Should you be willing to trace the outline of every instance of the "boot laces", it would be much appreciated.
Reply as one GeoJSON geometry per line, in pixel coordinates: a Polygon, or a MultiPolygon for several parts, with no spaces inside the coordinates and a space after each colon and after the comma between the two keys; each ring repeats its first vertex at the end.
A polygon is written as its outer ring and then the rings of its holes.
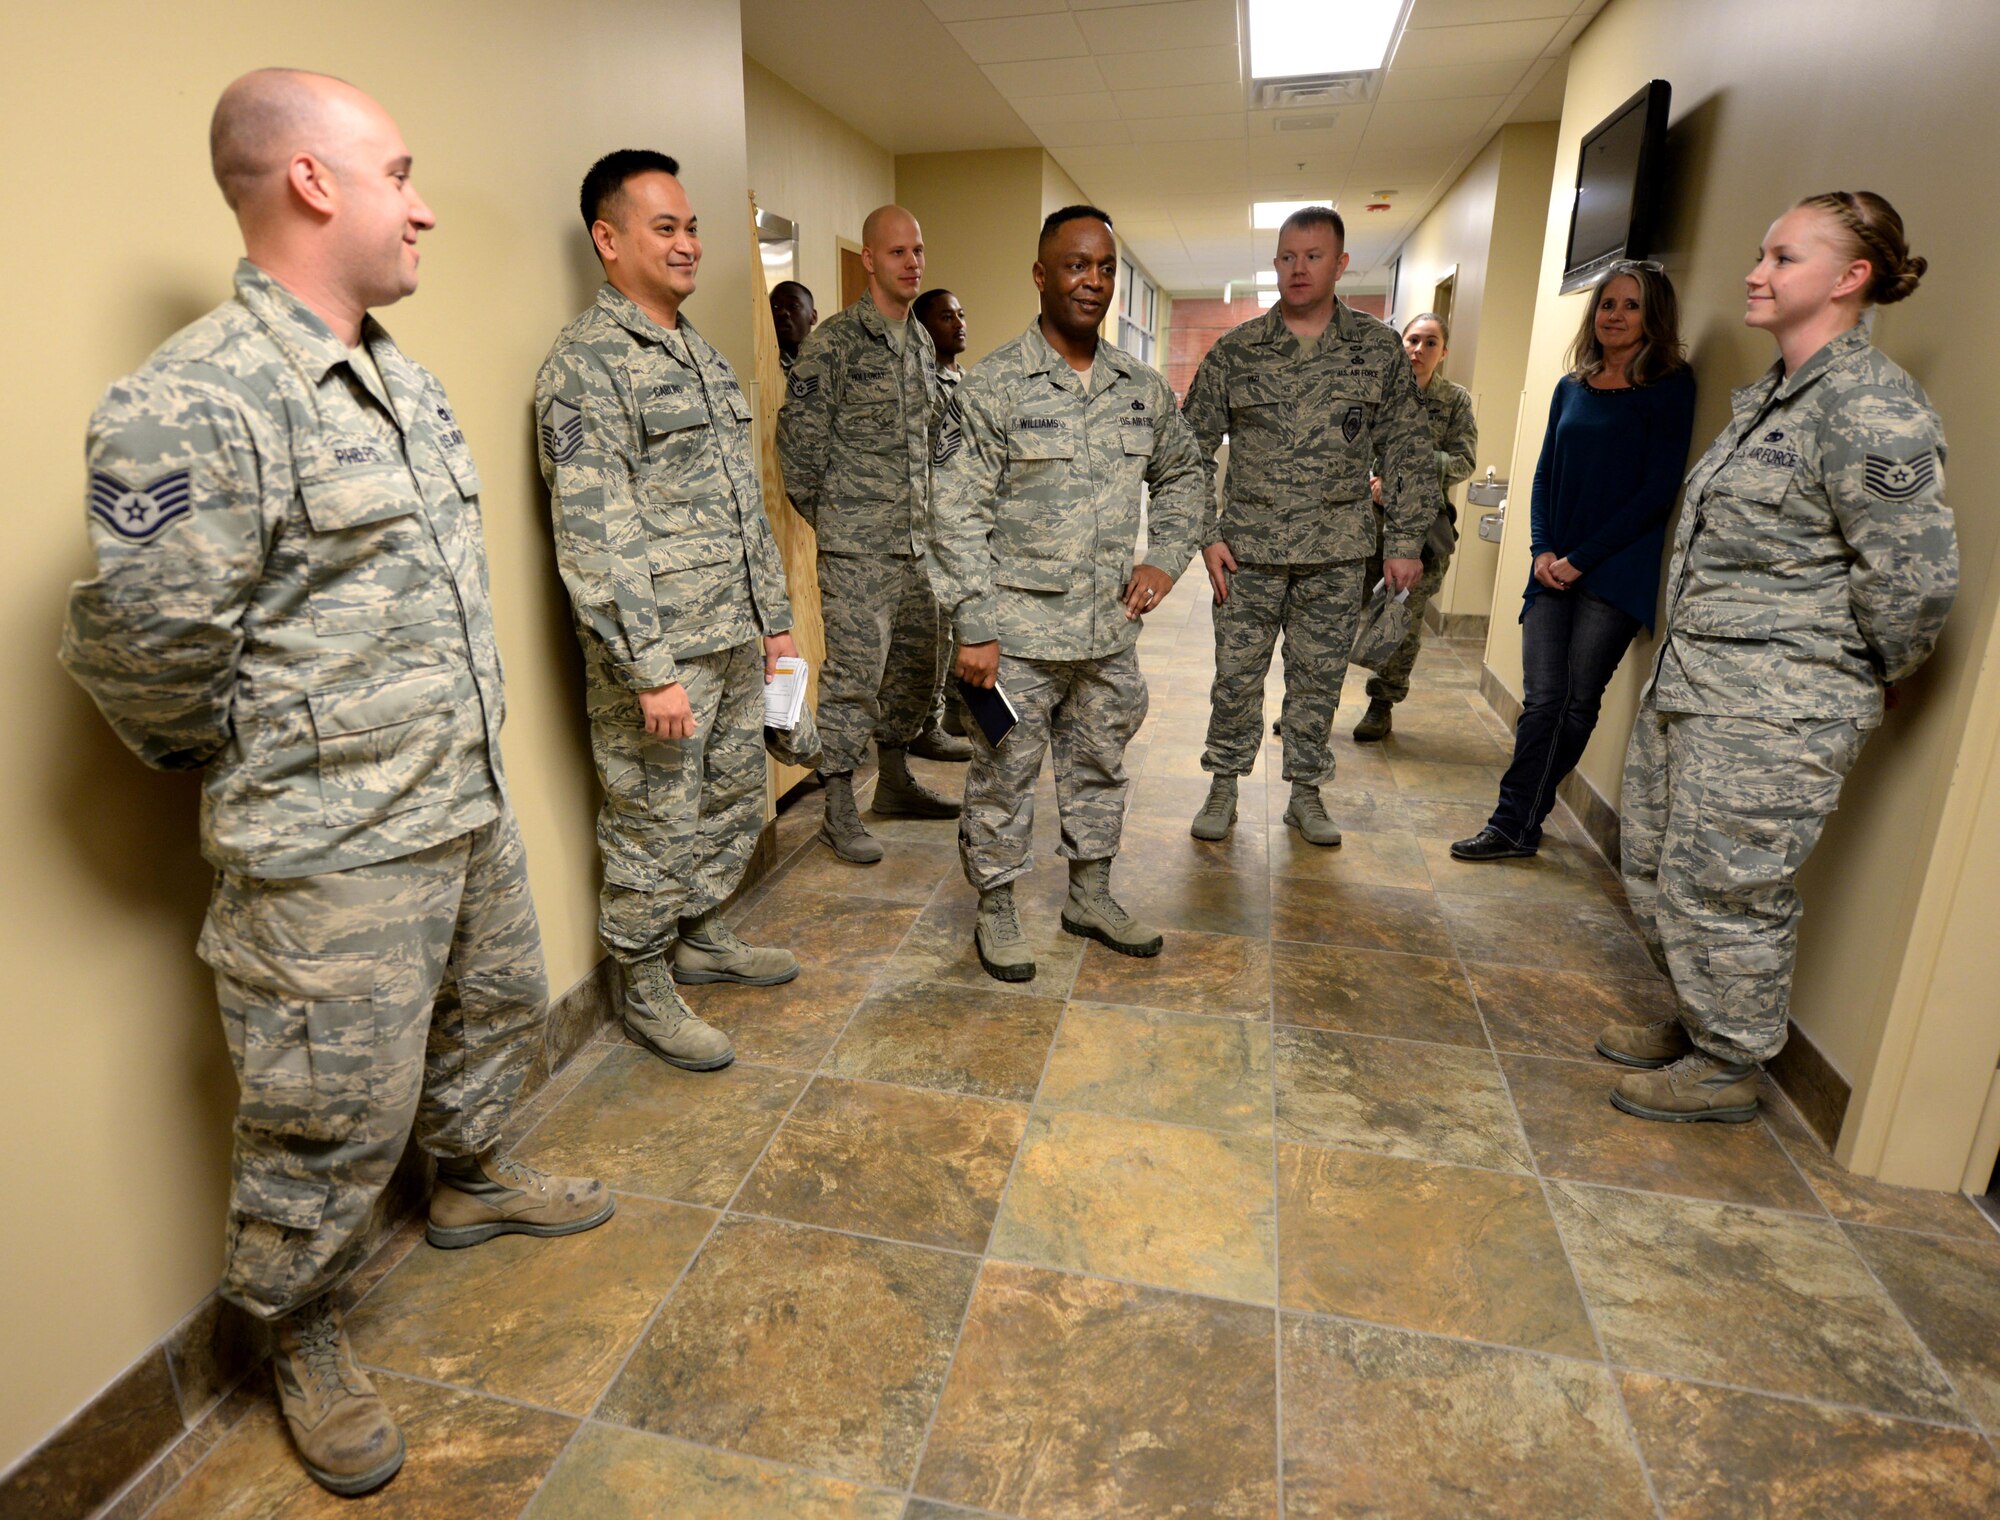
{"type": "Polygon", "coordinates": [[[307,1391],[315,1401],[344,1385],[340,1364],[340,1326],[323,1299],[319,1304],[301,1316],[297,1326],[298,1337],[297,1354],[311,1385],[307,1391]]]}
{"type": "Polygon", "coordinates": [[[547,1174],[542,1173],[517,1160],[510,1158],[501,1158],[490,1163],[491,1174],[524,1192],[543,1191],[548,1179],[547,1174]]]}
{"type": "Polygon", "coordinates": [[[1331,822],[1322,798],[1316,791],[1306,791],[1295,794],[1292,805],[1303,819],[1313,822],[1331,822]]]}
{"type": "Polygon", "coordinates": [[[1204,816],[1213,817],[1223,817],[1227,815],[1236,802],[1235,795],[1212,785],[1201,811],[1204,816]]]}
{"type": "Polygon", "coordinates": [[[1015,903],[1011,893],[998,895],[990,908],[996,928],[1003,939],[1014,940],[1023,937],[1015,903]]]}

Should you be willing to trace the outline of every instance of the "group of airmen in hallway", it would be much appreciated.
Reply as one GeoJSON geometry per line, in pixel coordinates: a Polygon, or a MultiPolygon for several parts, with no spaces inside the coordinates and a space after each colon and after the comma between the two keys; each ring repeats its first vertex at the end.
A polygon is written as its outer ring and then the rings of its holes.
{"type": "MultiPolygon", "coordinates": [[[[761,686],[793,646],[791,605],[750,452],[750,408],[738,378],[681,313],[700,270],[699,228],[672,158],[626,149],[591,167],[580,209],[606,278],[593,304],[560,332],[534,383],[535,424],[559,567],[584,655],[590,742],[602,789],[600,936],[624,969],[626,1029],[666,1062],[702,1071],[731,1060],[729,1040],[689,1011],[677,983],[780,984],[800,971],[789,951],[746,945],[717,915],[743,877],[763,821],[764,749],[823,771],[829,844],[850,861],[881,858],[855,810],[851,780],[872,736],[880,759],[875,810],[958,819],[981,965],[1008,982],[1035,975],[1012,885],[1030,868],[1035,779],[1051,751],[1069,884],[1061,928],[1137,957],[1163,946],[1111,893],[1128,783],[1123,757],[1148,708],[1137,635],[1199,549],[1216,599],[1217,666],[1197,837],[1221,837],[1262,738],[1262,682],[1279,632],[1286,638],[1285,821],[1315,844],[1339,843],[1319,790],[1334,772],[1329,729],[1370,575],[1399,590],[1435,586],[1450,546],[1440,489],[1463,465],[1462,397],[1387,327],[1336,300],[1345,229],[1326,207],[1297,212],[1279,233],[1279,305],[1217,342],[1180,409],[1160,374],[1102,338],[1120,261],[1108,214],[1072,205],[1046,218],[1032,271],[1040,312],[1021,335],[948,380],[943,339],[964,337],[956,299],[909,320],[922,275],[921,230],[896,206],[868,218],[864,297],[815,330],[811,293],[796,289],[780,440],[788,490],[816,532],[829,647],[817,728],[764,729],[761,686]],[[957,681],[1007,691],[1019,723],[999,745],[971,726],[963,808],[914,779],[904,757],[934,711],[945,648],[957,681]],[[1235,453],[1218,503],[1214,455],[1227,434],[1235,453]]],[[[426,1235],[442,1248],[593,1229],[615,1209],[600,1181],[544,1175],[499,1154],[499,1137],[544,1028],[547,975],[498,742],[504,712],[473,461],[444,391],[369,314],[416,290],[419,236],[434,226],[395,122],[367,95],[327,75],[259,69],[225,90],[211,124],[213,170],[244,236],[233,296],[108,389],[89,426],[87,514],[97,573],[72,589],[61,657],[123,741],[151,766],[205,771],[201,844],[218,875],[202,938],[239,1084],[223,1294],[276,1328],[275,1382],[304,1467],[335,1494],[367,1493],[401,1467],[404,1440],[346,1341],[334,1293],[368,1243],[364,1228],[411,1135],[438,1164],[426,1235]]],[[[1954,541],[1942,498],[1943,439],[1921,392],[1850,323],[1752,390],[1691,480],[1661,658],[1634,737],[1626,822],[1633,905],[1657,931],[1686,1011],[1683,1030],[1625,1030],[1619,1060],[1684,1072],[1687,1037],[1707,1061],[1653,1116],[1721,1118],[1781,1038],[1797,903],[1790,884],[1893,680],[1927,655],[1952,598],[1954,541]],[[1760,579],[1745,548],[1775,512],[1788,528],[1760,579]],[[1787,640],[1803,607],[1851,638],[1787,640]]],[[[1842,310],[1895,298],[1877,262],[1842,310]]]]}

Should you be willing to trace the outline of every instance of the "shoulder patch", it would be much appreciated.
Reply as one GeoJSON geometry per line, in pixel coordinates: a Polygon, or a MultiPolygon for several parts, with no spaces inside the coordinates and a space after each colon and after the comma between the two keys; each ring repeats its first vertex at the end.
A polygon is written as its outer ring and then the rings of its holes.
{"type": "Polygon", "coordinates": [[[552,399],[544,414],[540,427],[540,437],[545,452],[551,464],[560,465],[569,462],[581,449],[584,436],[581,409],[559,398],[552,399]]]}
{"type": "Polygon", "coordinates": [[[125,541],[144,544],[154,541],[166,528],[191,510],[190,470],[182,469],[163,475],[142,486],[129,485],[111,471],[92,471],[89,486],[89,507],[93,515],[125,541]]]}
{"type": "Polygon", "coordinates": [[[794,369],[788,388],[789,394],[793,397],[802,399],[816,393],[820,387],[820,378],[815,374],[801,374],[794,369]]]}
{"type": "Polygon", "coordinates": [[[1921,455],[1906,461],[1898,461],[1870,452],[1864,458],[1864,479],[1867,490],[1873,495],[1889,501],[1907,500],[1932,485],[1936,477],[1936,463],[1934,453],[1927,449],[1921,455]]]}
{"type": "Polygon", "coordinates": [[[1341,429],[1344,439],[1351,444],[1358,440],[1363,426],[1363,410],[1361,404],[1355,403],[1348,408],[1342,420],[1341,429]]]}

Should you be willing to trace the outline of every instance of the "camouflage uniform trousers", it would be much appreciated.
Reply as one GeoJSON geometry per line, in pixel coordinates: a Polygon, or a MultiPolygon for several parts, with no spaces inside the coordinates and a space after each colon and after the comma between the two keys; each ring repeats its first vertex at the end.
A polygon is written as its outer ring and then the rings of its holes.
{"type": "Polygon", "coordinates": [[[1683,1022],[1696,1046],[1723,1061],[1767,1062],[1784,1046],[1801,904],[1795,885],[1797,874],[1813,850],[1867,735],[1852,719],[1768,719],[1663,713],[1643,704],[1626,755],[1621,814],[1622,871],[1632,908],[1651,944],[1663,955],[1674,984],[1683,1022]]]}
{"type": "MultiPolygon", "coordinates": [[[[1451,561],[1450,550],[1440,554],[1431,540],[1427,540],[1422,551],[1422,574],[1408,596],[1407,606],[1410,620],[1408,633],[1386,667],[1372,674],[1366,685],[1366,694],[1372,700],[1384,700],[1392,704],[1401,703],[1409,694],[1411,674],[1423,642],[1423,621],[1427,607],[1442,585],[1451,561]]],[[[1365,589],[1371,589],[1382,577],[1382,562],[1378,559],[1370,561],[1364,576],[1365,589]]]]}
{"type": "Polygon", "coordinates": [[[939,664],[947,644],[941,636],[942,614],[930,582],[928,558],[909,556],[820,553],[817,562],[827,657],[820,677],[818,719],[822,742],[822,775],[850,773],[862,762],[870,738],[894,748],[908,745],[924,728],[940,678],[939,664]]]}
{"type": "Polygon", "coordinates": [[[975,722],[967,726],[974,753],[968,768],[959,836],[960,857],[968,882],[983,892],[1017,879],[1030,870],[1035,788],[1044,752],[1052,750],[1061,835],[1058,855],[1075,860],[1108,859],[1118,853],[1129,780],[1124,768],[1124,751],[1146,718],[1148,693],[1135,648],[1102,658],[1071,661],[1030,660],[1001,655],[998,680],[1019,713],[1019,721],[996,749],[975,722]]]}
{"type": "Polygon", "coordinates": [[[510,812],[466,834],[401,858],[298,878],[262,879],[224,872],[217,879],[199,951],[215,972],[223,1026],[240,1087],[222,1294],[258,1317],[274,1318],[324,1293],[357,1266],[372,1210],[412,1136],[431,1155],[461,1159],[495,1144],[542,1032],[547,999],[546,976],[522,843],[510,812]]]}
{"type": "Polygon", "coordinates": [[[1241,563],[1229,579],[1228,597],[1214,609],[1216,668],[1202,769],[1218,775],[1243,776],[1252,771],[1263,737],[1263,687],[1280,629],[1284,632],[1283,775],[1286,780],[1319,785],[1332,779],[1335,763],[1329,736],[1365,596],[1363,560],[1314,564],[1264,565],[1241,563]]]}
{"type": "Polygon", "coordinates": [[[763,826],[767,768],[763,736],[763,659],[759,640],[752,639],[718,652],[680,658],[677,675],[687,694],[696,724],[691,738],[666,741],[647,736],[633,695],[612,683],[593,683],[592,746],[605,796],[597,824],[603,864],[599,937],[623,966],[666,953],[678,937],[680,919],[697,917],[726,900],[743,879],[763,826]]]}

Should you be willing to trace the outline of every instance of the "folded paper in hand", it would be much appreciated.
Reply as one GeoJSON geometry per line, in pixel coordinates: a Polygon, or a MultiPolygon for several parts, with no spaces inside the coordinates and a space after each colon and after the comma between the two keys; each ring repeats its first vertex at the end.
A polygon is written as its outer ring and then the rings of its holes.
{"type": "Polygon", "coordinates": [[[783,656],[775,661],[776,673],[764,688],[764,726],[789,732],[797,725],[806,697],[808,662],[801,657],[783,656]]]}
{"type": "Polygon", "coordinates": [[[1378,672],[1389,663],[1406,638],[1410,624],[1407,589],[1390,596],[1385,580],[1379,580],[1365,604],[1360,617],[1354,644],[1349,656],[1350,662],[1378,672]]]}

